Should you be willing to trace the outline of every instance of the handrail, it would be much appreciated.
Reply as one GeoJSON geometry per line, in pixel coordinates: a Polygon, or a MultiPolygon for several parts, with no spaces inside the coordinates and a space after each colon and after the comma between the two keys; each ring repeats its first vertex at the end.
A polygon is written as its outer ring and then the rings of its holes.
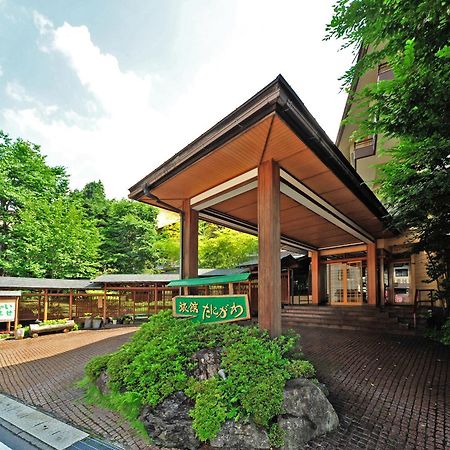
{"type": "Polygon", "coordinates": [[[416,328],[416,314],[418,309],[422,302],[423,303],[429,303],[431,307],[432,311],[434,308],[434,304],[437,300],[434,297],[434,292],[437,290],[433,289],[417,289],[415,293],[414,305],[413,310],[413,316],[414,328],[416,328]],[[420,293],[422,292],[428,292],[429,298],[425,300],[420,299],[420,293]]]}

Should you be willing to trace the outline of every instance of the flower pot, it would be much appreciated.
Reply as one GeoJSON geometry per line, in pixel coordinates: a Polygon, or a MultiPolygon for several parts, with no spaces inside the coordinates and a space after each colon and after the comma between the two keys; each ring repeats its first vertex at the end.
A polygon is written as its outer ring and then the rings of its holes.
{"type": "Polygon", "coordinates": [[[113,325],[117,325],[117,319],[113,319],[112,322],[113,325]]]}
{"type": "Polygon", "coordinates": [[[102,319],[94,318],[92,321],[92,328],[94,329],[98,329],[100,328],[102,323],[102,319]]]}
{"type": "Polygon", "coordinates": [[[24,334],[25,332],[24,328],[19,328],[14,331],[15,339],[19,340],[24,338],[24,334]]]}
{"type": "Polygon", "coordinates": [[[84,321],[84,329],[88,329],[92,328],[92,324],[93,320],[92,317],[86,317],[84,321]]]}

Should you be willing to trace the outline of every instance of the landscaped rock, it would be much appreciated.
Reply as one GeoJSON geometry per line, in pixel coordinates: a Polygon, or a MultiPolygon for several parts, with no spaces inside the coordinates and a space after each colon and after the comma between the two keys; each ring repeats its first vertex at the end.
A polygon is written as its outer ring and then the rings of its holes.
{"type": "Polygon", "coordinates": [[[225,423],[216,438],[212,439],[210,443],[213,448],[236,449],[269,449],[271,448],[268,435],[266,431],[258,427],[252,422],[245,423],[241,421],[236,422],[231,420],[225,423]]]}
{"type": "Polygon", "coordinates": [[[199,380],[206,380],[216,375],[220,369],[222,348],[213,348],[211,349],[204,349],[196,352],[191,358],[197,363],[197,367],[194,370],[193,375],[199,380]]]}
{"type": "Polygon", "coordinates": [[[332,406],[320,388],[310,380],[304,379],[295,379],[287,382],[285,387],[283,407],[284,413],[278,419],[278,423],[285,431],[285,443],[282,450],[296,450],[303,447],[303,445],[313,438],[334,430],[338,427],[339,421],[336,413],[332,406]]]}
{"type": "Polygon", "coordinates": [[[96,385],[102,394],[103,395],[108,395],[110,392],[108,385],[108,376],[106,372],[107,371],[102,371],[96,381],[96,385]]]}
{"type": "Polygon", "coordinates": [[[161,404],[155,407],[145,406],[141,412],[140,419],[143,423],[149,435],[157,446],[182,449],[193,450],[199,448],[200,442],[196,437],[192,425],[192,420],[189,415],[189,411],[194,406],[193,401],[186,396],[183,392],[177,392],[166,398],[161,404]]]}

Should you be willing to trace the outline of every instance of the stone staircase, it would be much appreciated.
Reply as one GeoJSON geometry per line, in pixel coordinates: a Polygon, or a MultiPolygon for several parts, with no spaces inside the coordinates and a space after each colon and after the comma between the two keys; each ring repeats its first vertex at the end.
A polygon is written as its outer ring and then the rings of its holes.
{"type": "Polygon", "coordinates": [[[419,314],[417,318],[417,328],[413,329],[413,307],[407,307],[403,306],[399,307],[386,307],[382,310],[379,308],[365,305],[357,306],[326,306],[304,305],[284,305],[282,311],[282,322],[283,328],[296,328],[305,326],[335,328],[345,330],[354,330],[395,334],[413,335],[422,333],[426,323],[426,319],[419,314]]]}

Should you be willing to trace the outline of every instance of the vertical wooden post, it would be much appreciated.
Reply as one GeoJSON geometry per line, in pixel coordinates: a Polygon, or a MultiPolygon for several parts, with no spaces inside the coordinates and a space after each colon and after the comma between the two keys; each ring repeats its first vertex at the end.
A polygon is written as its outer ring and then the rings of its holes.
{"type": "Polygon", "coordinates": [[[154,288],[154,313],[157,314],[158,310],[158,288],[156,285],[154,288]]]}
{"type": "Polygon", "coordinates": [[[281,272],[280,249],[280,172],[278,164],[272,160],[262,162],[258,169],[258,231],[259,253],[258,280],[259,287],[258,298],[258,320],[260,328],[268,330],[271,336],[277,336],[281,334],[281,272]]]}
{"type": "Polygon", "coordinates": [[[136,314],[136,291],[134,290],[132,290],[133,309],[133,320],[135,320],[136,314]]]}
{"type": "Polygon", "coordinates": [[[230,295],[234,294],[234,287],[232,282],[228,283],[229,296],[230,295]]]}
{"type": "Polygon", "coordinates": [[[72,312],[73,304],[73,291],[71,288],[69,291],[69,320],[72,320],[72,316],[73,316],[72,312]]]}
{"type": "Polygon", "coordinates": [[[106,303],[107,299],[107,292],[106,283],[104,288],[103,303],[103,322],[106,323],[107,311],[107,307],[106,303]]]}
{"type": "Polygon", "coordinates": [[[410,257],[410,274],[409,281],[410,285],[409,290],[409,301],[410,303],[414,303],[415,298],[416,286],[416,255],[412,254],[410,257]]]}
{"type": "MultiPolygon", "coordinates": [[[[19,297],[16,297],[15,302],[15,308],[16,310],[14,322],[14,330],[16,330],[18,326],[19,322],[19,297]]],[[[10,330],[11,329],[7,330],[10,331],[10,330]]]]}
{"type": "Polygon", "coordinates": [[[379,285],[380,305],[384,307],[385,301],[385,296],[384,275],[384,254],[382,254],[380,258],[379,277],[379,285]]]}
{"type": "Polygon", "coordinates": [[[48,295],[48,289],[45,289],[44,292],[44,310],[43,319],[44,321],[48,320],[48,304],[49,300],[48,295]]]}
{"type": "Polygon", "coordinates": [[[190,208],[190,200],[188,199],[183,201],[182,231],[181,236],[182,241],[181,246],[181,268],[182,278],[196,278],[198,275],[198,212],[190,208]]]}
{"type": "Polygon", "coordinates": [[[376,248],[376,243],[368,243],[367,246],[367,301],[369,305],[375,306],[377,303],[377,267],[376,248]]]}
{"type": "Polygon", "coordinates": [[[320,294],[320,279],[319,275],[320,267],[320,256],[318,251],[310,251],[311,265],[311,288],[312,304],[317,305],[319,304],[320,294]]]}

